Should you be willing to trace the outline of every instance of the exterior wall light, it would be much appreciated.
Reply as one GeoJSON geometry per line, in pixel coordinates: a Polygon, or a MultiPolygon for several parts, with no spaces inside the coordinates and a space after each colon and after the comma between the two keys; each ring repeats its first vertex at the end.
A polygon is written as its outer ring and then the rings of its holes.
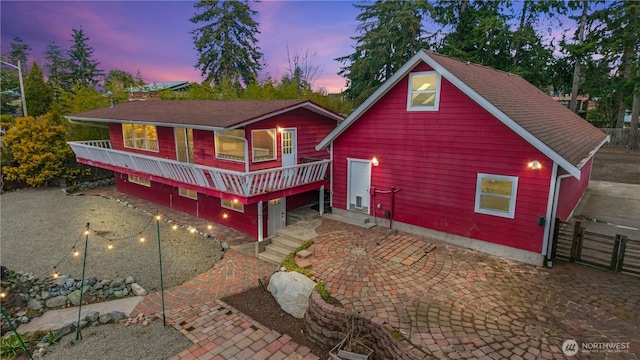
{"type": "Polygon", "coordinates": [[[373,157],[371,161],[372,165],[376,167],[379,166],[379,162],[377,158],[375,157],[373,157]]]}
{"type": "Polygon", "coordinates": [[[539,161],[535,160],[528,163],[528,167],[533,170],[540,170],[542,167],[541,163],[539,161]]]}

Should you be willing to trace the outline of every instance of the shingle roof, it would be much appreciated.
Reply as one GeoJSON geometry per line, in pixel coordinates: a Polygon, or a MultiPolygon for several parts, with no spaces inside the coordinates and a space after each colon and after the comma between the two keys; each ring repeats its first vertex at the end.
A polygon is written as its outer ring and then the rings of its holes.
{"type": "Polygon", "coordinates": [[[221,128],[231,127],[268,117],[275,114],[292,110],[298,108],[305,108],[338,120],[343,120],[340,116],[329,111],[307,100],[168,100],[166,101],[135,101],[117,104],[112,108],[101,108],[87,111],[67,116],[70,120],[81,120],[111,122],[144,122],[158,124],[164,124],[185,125],[202,127],[221,128]]]}
{"type": "Polygon", "coordinates": [[[604,133],[553,99],[545,93],[519,76],[480,65],[464,62],[428,51],[423,51],[430,57],[436,61],[477,93],[526,130],[572,164],[578,166],[594,150],[598,148],[607,137],[604,133]]]}
{"type": "Polygon", "coordinates": [[[580,168],[607,139],[606,135],[583,119],[519,76],[480,65],[472,64],[424,50],[417,53],[336,128],[319,143],[316,148],[326,147],[341,134],[412,70],[417,65],[422,62],[426,63],[497,118],[549,157],[574,176],[580,178],[580,168]]]}

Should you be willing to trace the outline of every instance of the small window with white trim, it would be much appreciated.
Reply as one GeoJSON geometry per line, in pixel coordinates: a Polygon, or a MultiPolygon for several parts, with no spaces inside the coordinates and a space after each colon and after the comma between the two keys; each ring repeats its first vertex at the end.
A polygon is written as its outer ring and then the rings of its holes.
{"type": "Polygon", "coordinates": [[[518,177],[497,175],[479,173],[477,177],[477,181],[475,205],[475,212],[485,214],[509,218],[515,218],[515,209],[518,181],[518,177]]]}
{"type": "Polygon", "coordinates": [[[240,212],[244,212],[244,204],[240,203],[237,199],[232,200],[226,199],[221,199],[221,206],[224,208],[240,212]]]}
{"type": "Polygon", "coordinates": [[[256,162],[272,160],[276,159],[276,129],[270,129],[268,130],[252,130],[251,134],[252,136],[252,153],[253,161],[256,162]]]}
{"type": "Polygon", "coordinates": [[[178,191],[180,196],[190,198],[196,200],[197,200],[197,192],[193,190],[191,190],[184,188],[177,188],[180,190],[178,191]]]}
{"type": "Polygon", "coordinates": [[[440,75],[435,72],[432,71],[428,72],[423,72],[411,73],[409,76],[409,85],[407,110],[412,111],[437,111],[439,106],[440,80],[440,75]]]}
{"type": "Polygon", "coordinates": [[[151,184],[149,179],[148,179],[133,175],[128,175],[128,178],[129,182],[144,186],[149,187],[151,187],[151,184]]]}

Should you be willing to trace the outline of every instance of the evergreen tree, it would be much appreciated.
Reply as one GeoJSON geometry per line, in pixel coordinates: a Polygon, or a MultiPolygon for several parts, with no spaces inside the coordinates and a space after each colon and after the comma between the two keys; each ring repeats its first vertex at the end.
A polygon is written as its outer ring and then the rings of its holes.
{"type": "Polygon", "coordinates": [[[28,105],[29,113],[31,116],[36,117],[44,114],[49,111],[50,106],[53,99],[53,93],[50,87],[46,84],[40,67],[34,62],[29,72],[26,77],[24,86],[25,88],[26,101],[28,105]]]}
{"type": "Polygon", "coordinates": [[[71,80],[74,82],[78,82],[84,85],[95,86],[99,81],[98,77],[105,75],[101,70],[98,69],[99,62],[92,58],[94,49],[87,43],[89,39],[84,33],[83,30],[72,29],[72,46],[67,52],[70,62],[70,70],[71,80]]]}
{"type": "Polygon", "coordinates": [[[27,64],[29,53],[32,49],[29,45],[23,43],[23,40],[19,37],[14,37],[13,42],[10,43],[11,49],[7,56],[8,62],[14,65],[17,65],[19,60],[20,61],[22,68],[23,75],[27,73],[27,64]]]}
{"type": "Polygon", "coordinates": [[[195,5],[198,13],[190,19],[193,24],[205,24],[192,31],[195,48],[199,54],[198,62],[195,67],[201,70],[206,82],[219,85],[226,76],[236,87],[249,84],[257,78],[257,72],[263,68],[261,63],[263,55],[257,45],[258,23],[253,19],[258,13],[250,8],[247,1],[230,0],[226,1],[210,0],[202,0],[195,5]]]}
{"type": "Polygon", "coordinates": [[[423,35],[424,31],[421,25],[421,18],[427,6],[425,2],[408,0],[392,1],[385,1],[379,0],[372,4],[362,5],[353,5],[362,12],[355,18],[360,23],[357,28],[360,34],[353,38],[357,43],[352,54],[335,59],[346,64],[338,74],[346,78],[348,88],[345,92],[348,98],[358,104],[362,102],[369,96],[385,81],[389,78],[408,60],[418,51],[427,46],[423,35]]]}
{"type": "Polygon", "coordinates": [[[56,93],[55,89],[58,88],[69,90],[71,86],[70,81],[70,74],[69,74],[71,66],[70,61],[66,57],[59,45],[53,41],[48,44],[44,53],[45,57],[45,65],[48,75],[48,83],[56,93]]]}

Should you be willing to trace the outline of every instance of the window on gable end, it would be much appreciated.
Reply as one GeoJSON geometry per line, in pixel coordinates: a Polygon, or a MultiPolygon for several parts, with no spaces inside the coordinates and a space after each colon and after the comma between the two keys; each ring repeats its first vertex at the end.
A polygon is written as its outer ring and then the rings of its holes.
{"type": "Polygon", "coordinates": [[[440,75],[435,72],[432,71],[428,72],[423,72],[411,73],[409,76],[408,102],[407,109],[409,111],[437,111],[439,107],[440,79],[440,75]]]}

